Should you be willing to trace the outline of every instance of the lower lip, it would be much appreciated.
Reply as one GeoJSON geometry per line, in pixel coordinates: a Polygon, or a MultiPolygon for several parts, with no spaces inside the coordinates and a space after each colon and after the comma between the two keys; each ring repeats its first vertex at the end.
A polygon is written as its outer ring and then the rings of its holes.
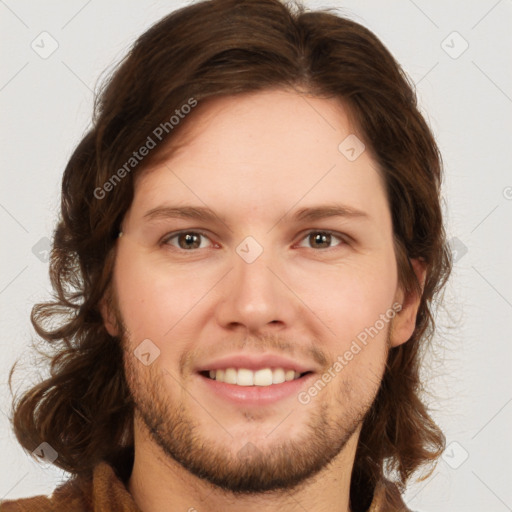
{"type": "Polygon", "coordinates": [[[237,405],[250,406],[261,406],[270,405],[286,398],[293,396],[297,396],[299,392],[309,385],[315,374],[311,373],[298,379],[268,386],[242,386],[220,382],[198,374],[200,378],[209,389],[219,396],[237,405]]]}

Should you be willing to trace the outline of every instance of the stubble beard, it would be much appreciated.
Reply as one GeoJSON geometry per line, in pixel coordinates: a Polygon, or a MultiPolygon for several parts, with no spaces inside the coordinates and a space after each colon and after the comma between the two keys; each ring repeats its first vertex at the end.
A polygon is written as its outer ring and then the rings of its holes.
{"type": "MultiPolygon", "coordinates": [[[[175,461],[190,473],[229,493],[246,495],[268,492],[292,491],[317,475],[324,469],[340,454],[363,421],[377,394],[378,385],[371,396],[364,396],[340,375],[329,386],[338,386],[337,397],[333,405],[321,400],[325,390],[312,400],[308,418],[302,434],[294,439],[266,443],[262,446],[248,440],[236,454],[232,453],[230,443],[215,442],[201,430],[201,425],[189,412],[184,403],[170,397],[168,389],[179,389],[179,383],[166,371],[158,370],[156,366],[150,371],[129,353],[125,360],[125,369],[127,381],[134,403],[136,417],[149,437],[171,461],[175,461]]],[[[298,403],[295,407],[300,415],[303,405],[298,403]]],[[[277,429],[286,429],[286,419],[277,429]]],[[[204,401],[199,396],[195,398],[200,402],[204,401]]],[[[293,421],[294,412],[288,417],[293,421]]],[[[189,396],[186,391],[182,396],[189,396]]],[[[229,432],[229,425],[224,426],[229,432]]],[[[218,422],[223,424],[222,417],[218,422]]],[[[205,411],[205,415],[213,422],[205,411]]]]}

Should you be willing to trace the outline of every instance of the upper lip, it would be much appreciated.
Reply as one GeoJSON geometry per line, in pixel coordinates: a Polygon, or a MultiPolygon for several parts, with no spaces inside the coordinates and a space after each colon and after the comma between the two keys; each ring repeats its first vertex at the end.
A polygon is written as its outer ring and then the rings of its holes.
{"type": "Polygon", "coordinates": [[[314,372],[315,368],[310,364],[306,364],[283,356],[268,354],[245,354],[236,354],[222,357],[208,362],[198,367],[197,372],[230,368],[243,368],[255,371],[259,369],[268,368],[276,368],[291,369],[299,373],[304,373],[309,371],[314,372]]]}

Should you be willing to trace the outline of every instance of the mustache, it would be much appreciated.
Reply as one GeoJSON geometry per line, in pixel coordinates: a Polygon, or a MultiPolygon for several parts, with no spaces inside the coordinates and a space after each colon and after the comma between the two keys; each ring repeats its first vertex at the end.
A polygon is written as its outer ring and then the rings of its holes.
{"type": "MultiPolygon", "coordinates": [[[[179,359],[179,369],[183,372],[187,367],[191,368],[196,360],[201,357],[211,359],[219,357],[235,352],[249,351],[253,353],[272,352],[280,355],[292,357],[300,357],[301,359],[314,361],[323,368],[327,367],[330,360],[320,348],[322,342],[314,339],[308,342],[287,339],[277,333],[266,332],[255,335],[248,333],[243,337],[226,337],[211,345],[206,344],[201,347],[193,347],[183,353],[179,359]]],[[[130,334],[124,321],[119,305],[116,292],[111,289],[107,295],[107,300],[112,311],[118,328],[121,345],[126,349],[129,344],[130,334]]]]}
{"type": "Polygon", "coordinates": [[[270,352],[285,356],[295,357],[299,356],[303,359],[309,360],[313,360],[322,367],[327,366],[329,360],[323,352],[318,348],[319,343],[311,343],[307,345],[302,342],[290,341],[285,339],[281,336],[271,333],[266,333],[257,336],[251,335],[247,335],[243,338],[229,338],[223,339],[210,346],[195,347],[180,356],[179,366],[181,371],[193,367],[193,363],[199,358],[213,359],[219,357],[235,352],[246,352],[257,353],[270,352]]]}

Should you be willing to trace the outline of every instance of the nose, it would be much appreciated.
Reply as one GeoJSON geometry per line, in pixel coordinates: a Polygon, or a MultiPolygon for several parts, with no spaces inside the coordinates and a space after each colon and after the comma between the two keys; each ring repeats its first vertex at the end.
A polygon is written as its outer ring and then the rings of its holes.
{"type": "Polygon", "coordinates": [[[265,249],[262,254],[254,261],[250,263],[246,261],[235,252],[233,256],[233,270],[225,277],[221,291],[222,296],[219,300],[216,310],[217,321],[224,328],[232,330],[247,330],[252,333],[257,333],[267,329],[281,330],[295,322],[300,314],[300,303],[290,288],[284,266],[265,249]]]}

